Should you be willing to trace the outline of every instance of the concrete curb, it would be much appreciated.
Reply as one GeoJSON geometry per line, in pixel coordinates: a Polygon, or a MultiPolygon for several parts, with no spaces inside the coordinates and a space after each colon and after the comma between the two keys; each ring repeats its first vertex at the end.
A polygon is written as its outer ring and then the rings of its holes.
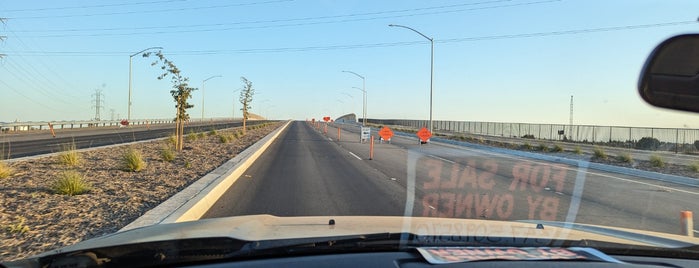
{"type": "Polygon", "coordinates": [[[173,196],[156,207],[150,210],[136,220],[119,230],[119,232],[146,226],[164,223],[171,223],[197,220],[201,218],[233,184],[276,139],[288,126],[292,121],[288,121],[284,125],[280,127],[240,153],[216,169],[173,196]]]}

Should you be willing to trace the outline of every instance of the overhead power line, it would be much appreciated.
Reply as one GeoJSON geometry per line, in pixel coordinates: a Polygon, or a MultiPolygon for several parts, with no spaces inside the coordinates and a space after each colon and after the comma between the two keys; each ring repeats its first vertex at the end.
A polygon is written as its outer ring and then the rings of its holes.
{"type": "Polygon", "coordinates": [[[42,11],[61,10],[76,9],[99,8],[111,7],[128,6],[146,5],[153,4],[157,4],[177,2],[183,2],[191,0],[164,0],[160,1],[139,2],[129,3],[106,4],[94,5],[71,6],[63,7],[55,7],[33,8],[23,9],[5,10],[3,11],[8,13],[15,12],[31,12],[42,11]]]}
{"type": "MultiPolygon", "coordinates": [[[[557,2],[561,0],[545,0],[540,1],[517,3],[504,5],[429,11],[417,13],[377,16],[376,15],[400,13],[456,7],[465,5],[457,5],[386,11],[329,16],[312,17],[270,20],[264,20],[241,22],[210,24],[186,25],[160,26],[129,28],[115,28],[91,29],[91,31],[106,31],[137,30],[152,30],[163,29],[156,31],[145,31],[110,33],[58,34],[37,35],[27,37],[41,38],[89,37],[108,36],[125,36],[170,34],[193,33],[218,32],[236,30],[245,30],[303,26],[376,20],[383,19],[391,19],[420,16],[434,15],[482,10],[514,7],[543,4],[557,2]],[[212,28],[181,30],[173,30],[171,29],[194,28],[201,28],[203,27],[217,27],[212,28]]],[[[84,32],[84,30],[76,29],[69,29],[65,30],[55,30],[49,32],[84,32]]],[[[467,4],[469,5],[484,4],[502,2],[502,0],[497,1],[492,1],[467,4]]],[[[24,31],[27,32],[48,32],[45,30],[39,31],[24,31]]]]}
{"type": "Polygon", "coordinates": [[[450,5],[434,6],[417,8],[381,11],[347,14],[341,15],[323,16],[307,17],[283,19],[245,21],[224,23],[202,24],[174,25],[135,27],[124,27],[102,28],[65,29],[61,29],[47,30],[48,29],[17,31],[18,32],[30,32],[34,33],[49,32],[75,32],[98,31],[110,31],[133,30],[145,30],[168,29],[194,28],[203,27],[216,27],[242,25],[257,24],[279,23],[316,20],[358,17],[400,13],[413,12],[420,11],[451,8],[469,6],[498,3],[503,2],[509,2],[513,0],[495,0],[491,1],[488,1],[450,5]]]}
{"type": "Polygon", "coordinates": [[[268,1],[245,3],[226,4],[222,5],[217,5],[194,7],[173,8],[169,9],[161,9],[145,10],[131,11],[115,12],[101,13],[79,14],[61,15],[39,16],[17,17],[9,17],[12,19],[41,19],[62,18],[85,17],[105,16],[118,15],[141,14],[161,13],[170,12],[184,11],[195,10],[214,9],[234,7],[257,5],[266,4],[295,1],[293,0],[271,0],[268,1]]]}
{"type": "Polygon", "coordinates": [[[478,41],[502,39],[524,38],[563,35],[572,35],[588,33],[602,32],[626,30],[661,27],[682,25],[697,24],[697,21],[679,21],[677,22],[673,22],[649,24],[618,26],[570,30],[546,32],[527,33],[519,34],[472,37],[437,40],[434,42],[444,43],[461,42],[478,41]]]}
{"type": "MultiPolygon", "coordinates": [[[[698,21],[678,21],[672,22],[619,26],[592,28],[570,30],[543,32],[497,35],[444,39],[435,39],[435,43],[449,43],[472,42],[505,39],[528,38],[567,35],[574,35],[601,32],[631,30],[694,24],[698,21]]],[[[332,50],[338,50],[359,49],[389,47],[415,45],[428,43],[428,41],[409,41],[407,42],[392,42],[361,44],[297,47],[261,48],[218,50],[195,50],[167,51],[171,55],[194,55],[227,54],[261,53],[290,52],[298,52],[332,50]]],[[[122,56],[132,52],[124,51],[14,51],[18,54],[28,56],[122,56]]]]}

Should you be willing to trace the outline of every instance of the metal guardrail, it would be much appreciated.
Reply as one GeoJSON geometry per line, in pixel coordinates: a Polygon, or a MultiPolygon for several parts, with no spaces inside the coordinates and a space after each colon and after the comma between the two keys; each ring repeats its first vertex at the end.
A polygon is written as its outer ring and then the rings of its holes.
{"type": "MultiPolygon", "coordinates": [[[[597,144],[601,144],[619,147],[636,148],[641,138],[648,137],[659,140],[657,147],[651,149],[679,152],[695,152],[699,150],[694,146],[695,141],[699,141],[699,129],[612,126],[581,125],[549,124],[517,123],[463,121],[447,121],[437,120],[432,122],[436,131],[443,131],[459,133],[506,137],[552,140],[597,144]]],[[[374,119],[366,119],[370,123],[388,125],[397,125],[418,128],[429,125],[427,120],[374,119]]]]}
{"type": "MultiPolygon", "coordinates": [[[[118,126],[121,124],[121,120],[104,120],[96,121],[85,120],[83,121],[48,121],[26,122],[0,122],[0,131],[5,132],[43,130],[49,130],[51,124],[54,129],[70,129],[83,128],[106,127],[118,126]]],[[[174,123],[174,119],[136,119],[129,122],[130,126],[165,124],[174,123]]],[[[199,120],[201,119],[194,120],[190,120],[190,122],[206,122],[227,121],[234,120],[234,118],[208,118],[210,119],[199,120]]]]}

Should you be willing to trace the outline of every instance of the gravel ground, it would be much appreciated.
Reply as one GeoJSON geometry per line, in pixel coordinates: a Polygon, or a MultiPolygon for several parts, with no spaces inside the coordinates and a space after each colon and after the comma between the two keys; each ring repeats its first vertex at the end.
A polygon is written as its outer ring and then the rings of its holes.
{"type": "MultiPolygon", "coordinates": [[[[9,178],[0,180],[0,260],[6,261],[28,257],[42,252],[73,244],[77,242],[115,232],[233,157],[278,127],[280,123],[273,123],[259,129],[249,130],[246,135],[227,143],[222,143],[218,136],[207,135],[188,142],[185,136],[185,147],[172,162],[163,161],[160,152],[168,144],[167,140],[153,141],[123,146],[97,149],[80,153],[81,162],[77,167],[70,167],[59,163],[57,157],[47,157],[18,161],[10,164],[16,173],[9,178]],[[88,193],[72,196],[56,194],[50,188],[57,175],[66,170],[77,170],[92,187],[88,193]],[[140,151],[147,165],[144,170],[137,172],[126,171],[122,168],[121,155],[130,147],[140,151]]],[[[241,129],[236,129],[217,132],[231,134],[241,129]]]]}

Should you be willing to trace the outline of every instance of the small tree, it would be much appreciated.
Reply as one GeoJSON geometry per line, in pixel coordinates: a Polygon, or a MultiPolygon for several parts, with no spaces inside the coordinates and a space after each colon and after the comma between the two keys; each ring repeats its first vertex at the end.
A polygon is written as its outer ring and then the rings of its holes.
{"type": "MultiPolygon", "coordinates": [[[[184,127],[185,121],[190,120],[186,110],[195,106],[187,102],[189,98],[190,100],[192,91],[196,90],[196,88],[190,87],[188,83],[189,78],[182,76],[181,71],[174,63],[166,58],[160,50],[154,54],[159,58],[150,65],[154,66],[158,64],[162,64],[160,68],[164,72],[156,78],[161,80],[169,76],[173,86],[170,92],[176,103],[176,138],[175,147],[177,151],[181,151],[183,149],[184,137],[184,127]]],[[[149,57],[153,52],[145,52],[142,57],[149,57]]]]}
{"type": "Polygon", "coordinates": [[[251,105],[254,93],[254,89],[252,85],[252,82],[245,78],[246,77],[241,77],[241,81],[243,82],[243,87],[240,92],[240,96],[239,100],[242,105],[241,109],[243,113],[243,132],[245,135],[246,129],[246,123],[249,117],[249,110],[252,108],[251,105]]]}

